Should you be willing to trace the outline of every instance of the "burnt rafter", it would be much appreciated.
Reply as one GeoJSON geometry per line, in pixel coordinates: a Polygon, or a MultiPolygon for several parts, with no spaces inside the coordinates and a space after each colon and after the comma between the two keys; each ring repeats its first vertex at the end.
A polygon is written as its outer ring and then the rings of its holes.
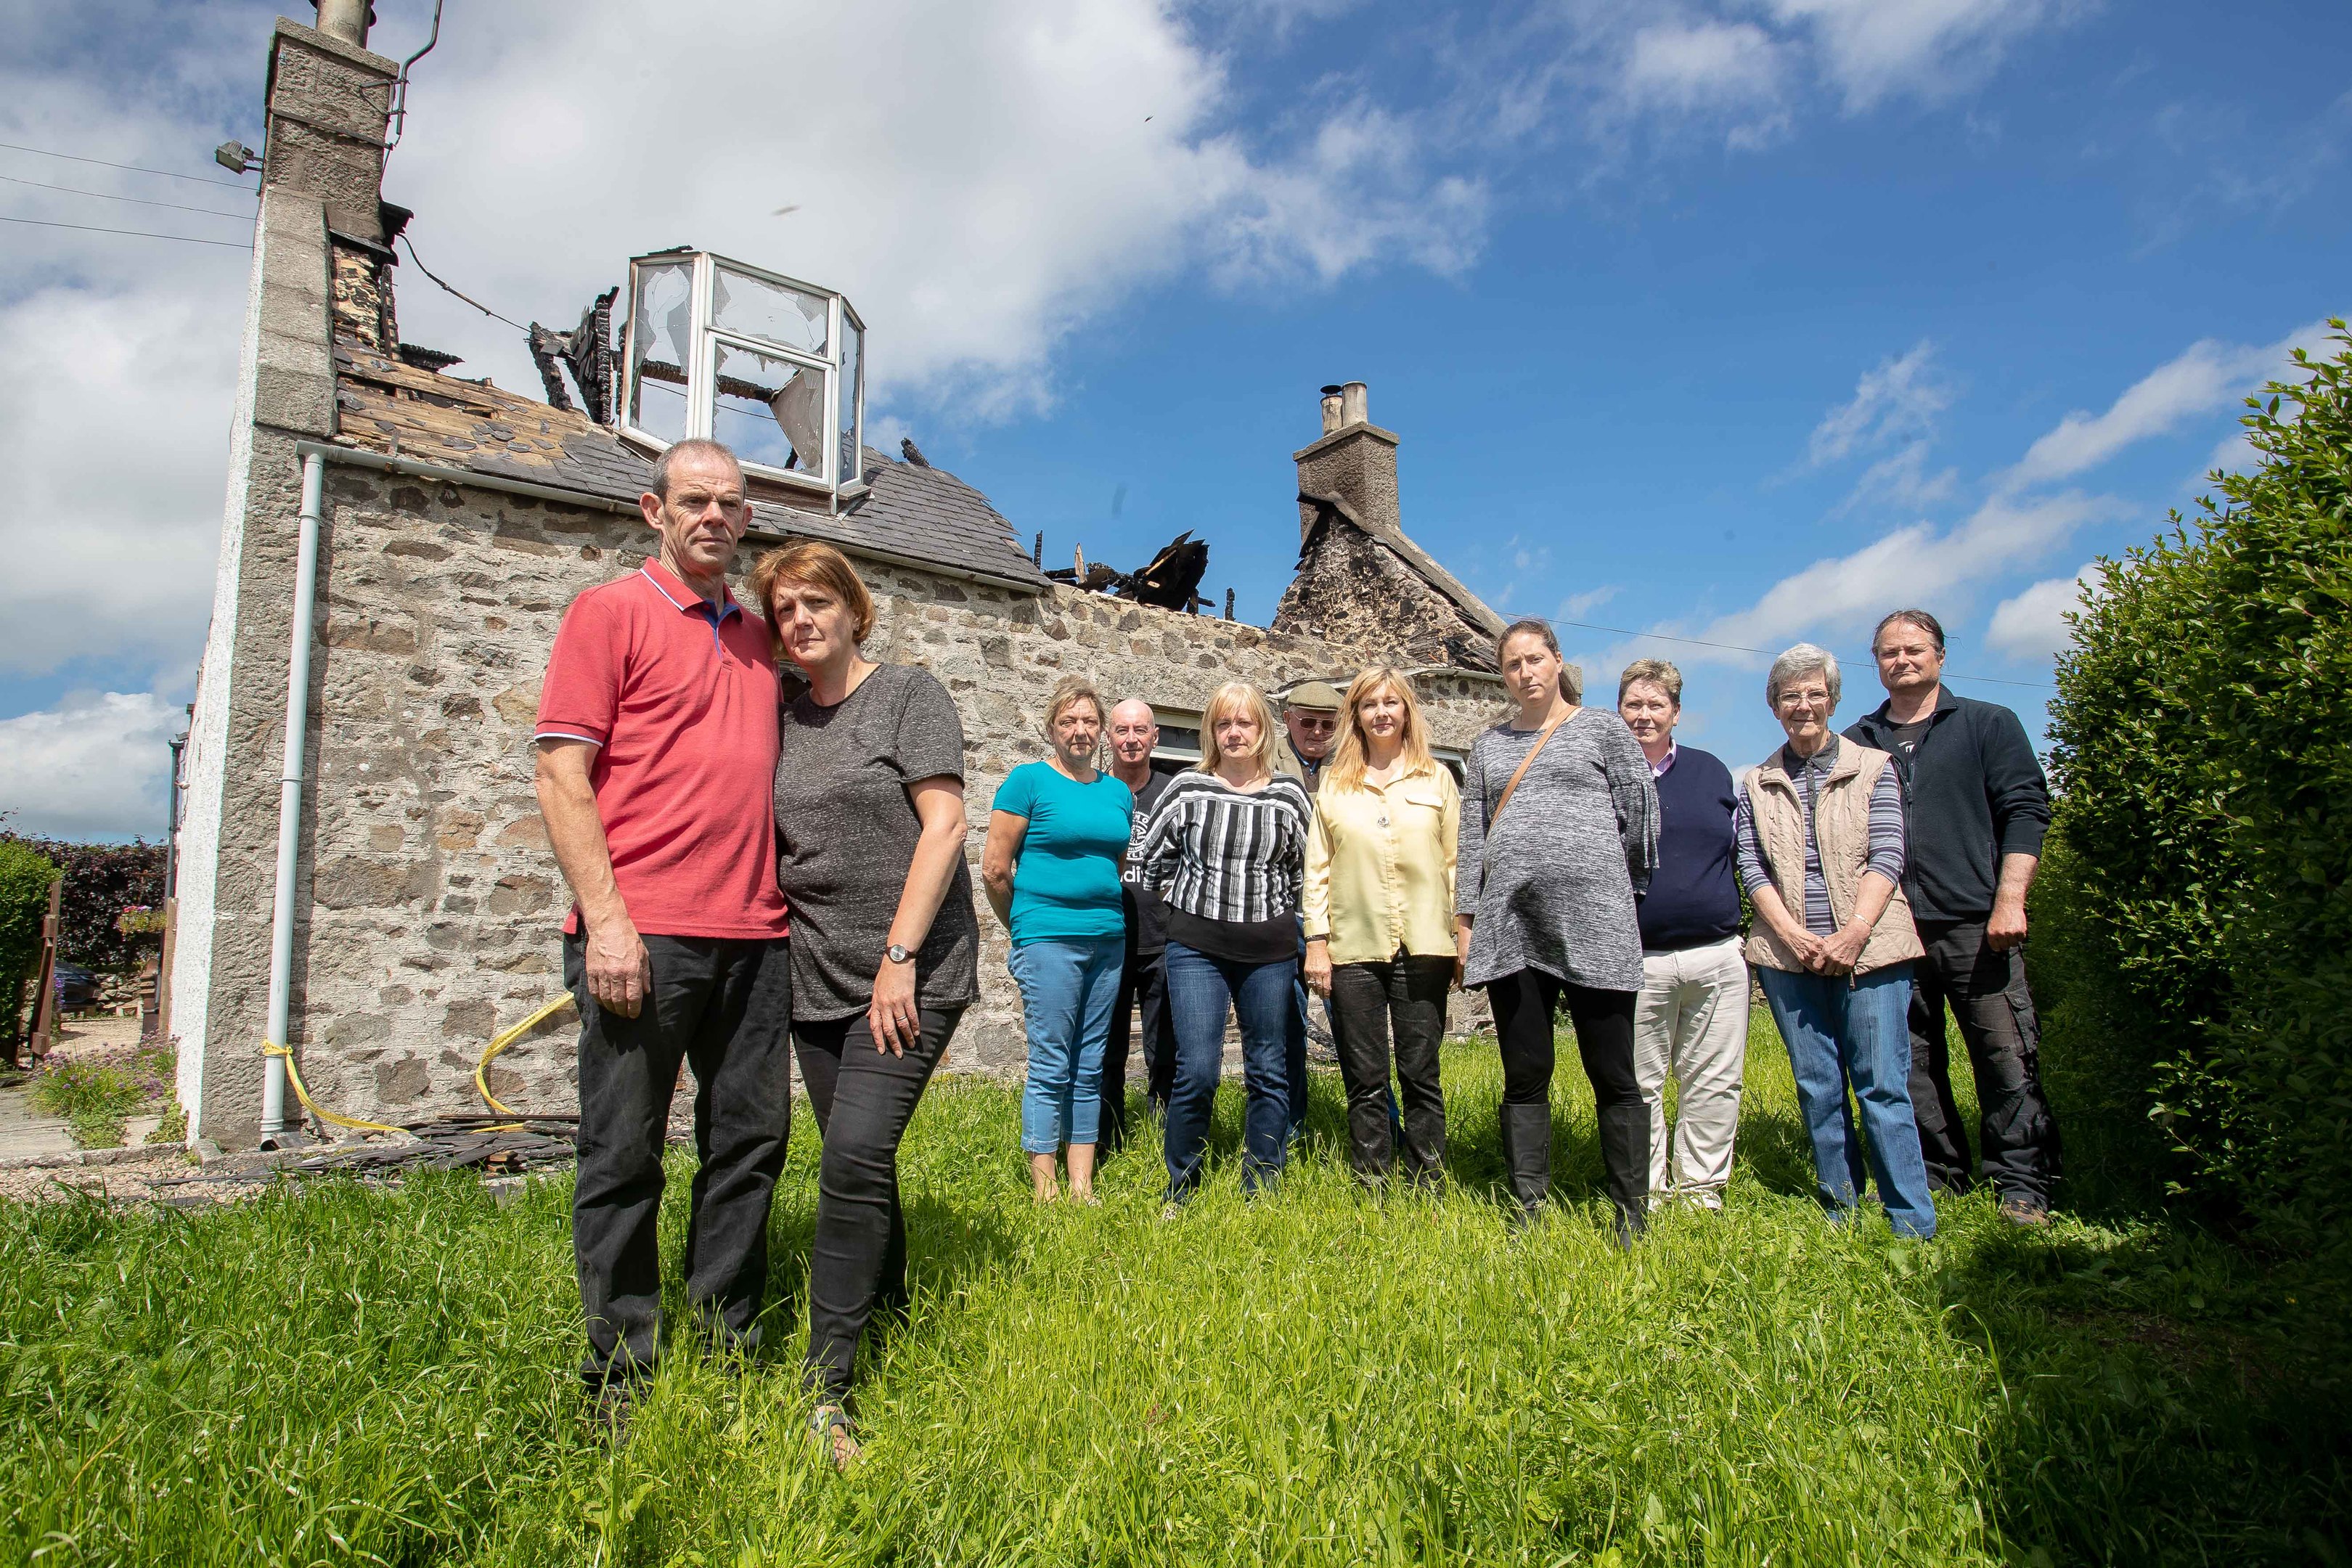
{"type": "Polygon", "coordinates": [[[619,291],[617,286],[599,296],[583,310],[578,326],[568,333],[558,333],[533,321],[528,331],[530,352],[541,374],[550,406],[571,412],[576,406],[567,393],[558,365],[569,371],[589,417],[601,426],[614,424],[615,357],[612,345],[612,308],[619,291]]]}
{"type": "Polygon", "coordinates": [[[1045,574],[1049,579],[1076,585],[1087,591],[1117,595],[1148,605],[1195,614],[1206,605],[1198,591],[1207,565],[1209,545],[1205,541],[1194,541],[1188,530],[1160,550],[1148,564],[1132,573],[1120,573],[1102,563],[1086,563],[1081,553],[1072,567],[1051,570],[1045,574]]]}

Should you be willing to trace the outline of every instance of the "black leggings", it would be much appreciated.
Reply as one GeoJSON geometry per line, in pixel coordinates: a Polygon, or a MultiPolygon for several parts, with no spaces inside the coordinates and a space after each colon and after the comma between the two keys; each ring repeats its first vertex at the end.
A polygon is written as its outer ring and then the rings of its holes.
{"type": "Polygon", "coordinates": [[[852,1384],[859,1340],[873,1315],[902,1310],[908,1299],[906,1232],[898,1184],[897,1158],[899,1142],[961,1017],[961,1009],[919,1011],[919,1041],[900,1056],[877,1050],[866,1014],[837,1020],[795,1023],[793,1029],[800,1069],[823,1137],[809,1295],[810,1340],[804,1372],[806,1384],[832,1403],[843,1403],[852,1384]]]}
{"type": "Polygon", "coordinates": [[[1505,1105],[1548,1105],[1554,1068],[1554,1019],[1562,998],[1566,1000],[1582,1062],[1600,1109],[1643,1103],[1634,1070],[1634,1020],[1637,992],[1605,990],[1571,984],[1538,970],[1528,968],[1490,983],[1486,986],[1496,1020],[1504,1072],[1505,1105]]]}

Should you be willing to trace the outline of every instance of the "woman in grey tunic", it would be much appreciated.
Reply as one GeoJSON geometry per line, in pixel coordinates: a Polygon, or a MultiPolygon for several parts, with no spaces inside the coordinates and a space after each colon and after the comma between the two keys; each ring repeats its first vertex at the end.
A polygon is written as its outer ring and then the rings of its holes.
{"type": "Polygon", "coordinates": [[[1549,1188],[1555,1014],[1565,1000],[1596,1098],[1603,1155],[1621,1239],[1643,1229],[1648,1173],[1648,1116],[1634,1073],[1633,1025],[1643,965],[1635,902],[1655,862],[1658,809],[1651,770],[1628,729],[1612,711],[1578,707],[1553,633],[1540,621],[1522,620],[1505,630],[1497,658],[1517,712],[1481,734],[1471,750],[1462,793],[1457,878],[1457,937],[1464,984],[1486,987],[1493,1008],[1505,1073],[1501,1129],[1507,1174],[1522,1224],[1538,1215],[1549,1188]]]}

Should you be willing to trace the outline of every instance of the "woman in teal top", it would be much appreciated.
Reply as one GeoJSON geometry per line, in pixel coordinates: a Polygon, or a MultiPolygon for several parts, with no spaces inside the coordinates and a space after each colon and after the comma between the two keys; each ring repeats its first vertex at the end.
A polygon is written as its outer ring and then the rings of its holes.
{"type": "Polygon", "coordinates": [[[1011,935],[1010,968],[1023,994],[1029,1065],[1023,1107],[1023,1139],[1039,1203],[1058,1198],[1057,1154],[1066,1146],[1071,1199],[1089,1203],[1099,1121],[1102,1064],[1123,964],[1125,925],[1118,869],[1131,833],[1134,801],[1129,787],[1094,763],[1106,717],[1098,695],[1084,678],[1069,677],[1055,688],[1046,721],[1053,755],[1012,770],[995,795],[982,870],[991,904],[1011,935]]]}

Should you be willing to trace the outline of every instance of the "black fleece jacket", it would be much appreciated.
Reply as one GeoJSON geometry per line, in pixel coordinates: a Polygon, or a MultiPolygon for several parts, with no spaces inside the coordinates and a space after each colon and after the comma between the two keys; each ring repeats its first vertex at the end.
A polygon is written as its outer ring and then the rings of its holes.
{"type": "Polygon", "coordinates": [[[1908,756],[1891,741],[1885,703],[1845,730],[1847,739],[1892,754],[1903,790],[1908,837],[1903,888],[1916,919],[1973,921],[1986,918],[1992,907],[2001,856],[2014,853],[2038,856],[2051,815],[2046,778],[2018,717],[2006,707],[1960,697],[1940,687],[1929,726],[1908,756]]]}

